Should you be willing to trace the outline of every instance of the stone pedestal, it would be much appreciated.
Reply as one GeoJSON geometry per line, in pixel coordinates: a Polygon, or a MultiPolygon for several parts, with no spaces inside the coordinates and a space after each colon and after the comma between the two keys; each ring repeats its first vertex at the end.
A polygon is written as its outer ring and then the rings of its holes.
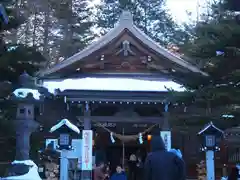
{"type": "MultiPolygon", "coordinates": [[[[30,139],[31,133],[35,131],[38,126],[38,122],[37,124],[34,120],[17,120],[19,119],[15,120],[16,138],[16,155],[15,159],[17,162],[21,162],[23,163],[30,160],[29,154],[30,148],[30,139]]],[[[29,171],[29,167],[27,166],[22,166],[22,164],[18,163],[17,164],[13,164],[9,167],[8,172],[7,171],[8,176],[13,176],[26,175],[29,171]]],[[[37,169],[36,171],[36,172],[38,176],[37,169]]]]}
{"type": "Polygon", "coordinates": [[[38,125],[38,123],[33,120],[17,120],[15,121],[16,137],[16,160],[28,160],[30,159],[29,155],[30,147],[30,141],[31,133],[35,131],[37,129],[38,125]]]}

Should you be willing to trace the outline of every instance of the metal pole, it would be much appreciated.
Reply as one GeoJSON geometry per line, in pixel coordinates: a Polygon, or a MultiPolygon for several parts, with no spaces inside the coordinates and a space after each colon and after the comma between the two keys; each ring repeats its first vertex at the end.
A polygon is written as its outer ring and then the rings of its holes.
{"type": "Polygon", "coordinates": [[[214,159],[214,151],[210,150],[207,150],[206,153],[206,160],[207,176],[207,180],[215,180],[215,174],[214,159]]]}
{"type": "MultiPolygon", "coordinates": [[[[123,140],[122,147],[122,152],[123,150],[122,154],[123,158],[122,156],[122,167],[125,168],[124,165],[125,167],[125,144],[123,140]]],[[[122,133],[124,137],[125,131],[124,133],[124,128],[122,128],[122,133]]]]}
{"type": "Polygon", "coordinates": [[[68,151],[67,150],[63,150],[61,151],[60,164],[60,180],[68,180],[68,160],[67,155],[68,151]]]}

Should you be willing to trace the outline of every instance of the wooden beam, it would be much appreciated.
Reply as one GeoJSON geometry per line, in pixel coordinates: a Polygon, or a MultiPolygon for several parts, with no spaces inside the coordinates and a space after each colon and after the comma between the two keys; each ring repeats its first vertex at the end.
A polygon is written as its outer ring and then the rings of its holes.
{"type": "MultiPolygon", "coordinates": [[[[163,121],[163,117],[124,117],[108,116],[92,116],[90,117],[91,121],[96,122],[120,122],[125,123],[123,122],[132,123],[162,123],[163,121]]],[[[79,121],[83,121],[84,117],[85,116],[77,116],[77,118],[79,121]]]]}

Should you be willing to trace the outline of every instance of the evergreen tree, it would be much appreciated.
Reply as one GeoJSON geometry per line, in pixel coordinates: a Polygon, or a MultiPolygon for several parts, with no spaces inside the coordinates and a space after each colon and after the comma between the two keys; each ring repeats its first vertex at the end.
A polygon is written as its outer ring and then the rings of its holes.
{"type": "Polygon", "coordinates": [[[66,58],[78,52],[82,49],[95,37],[92,31],[92,28],[94,23],[91,18],[92,13],[92,9],[89,5],[89,2],[85,0],[81,1],[73,0],[64,0],[59,3],[59,1],[56,1],[52,4],[55,4],[54,15],[57,18],[58,22],[58,28],[59,30],[56,38],[60,47],[60,53],[62,57],[66,58]]]}
{"type": "Polygon", "coordinates": [[[223,7],[226,9],[233,11],[240,11],[240,1],[238,0],[223,0],[222,4],[223,2],[223,7]]]}
{"type": "Polygon", "coordinates": [[[208,21],[199,22],[194,29],[192,36],[192,40],[190,41],[182,47],[184,54],[194,60],[191,62],[202,68],[202,70],[208,73],[209,77],[199,78],[192,78],[186,79],[186,83],[185,85],[188,89],[188,91],[182,94],[177,93],[175,94],[179,99],[181,101],[185,102],[186,98],[188,103],[193,104],[197,104],[207,109],[207,114],[211,117],[213,108],[218,109],[216,108],[224,107],[220,113],[219,111],[219,117],[225,113],[233,113],[237,114],[237,108],[240,101],[240,81],[239,83],[240,75],[240,63],[239,59],[240,55],[240,25],[236,19],[236,14],[225,4],[218,3],[213,5],[212,12],[208,21]]]}
{"type": "Polygon", "coordinates": [[[1,45],[2,49],[1,48],[0,63],[0,82],[7,81],[9,81],[13,83],[17,83],[17,78],[18,80],[19,75],[25,71],[33,75],[34,72],[38,71],[42,64],[45,60],[41,54],[35,50],[35,48],[24,46],[26,45],[18,44],[12,44],[6,43],[4,37],[6,30],[16,29],[19,25],[23,23],[24,21],[23,17],[17,17],[15,12],[14,9],[14,2],[16,1],[12,1],[6,0],[7,1],[3,1],[3,5],[6,9],[6,12],[9,19],[10,20],[6,23],[1,22],[1,27],[0,32],[2,35],[1,41],[1,45]]]}
{"type": "Polygon", "coordinates": [[[25,71],[32,75],[40,68],[42,63],[45,62],[45,58],[40,54],[42,53],[37,52],[35,48],[25,46],[21,44],[10,44],[6,43],[4,37],[6,30],[11,30],[9,29],[17,28],[23,21],[22,17],[16,17],[14,11],[14,1],[7,1],[3,4],[6,9],[7,14],[10,20],[6,23],[1,23],[1,27],[0,31],[2,39],[1,39],[0,70],[0,122],[1,132],[6,130],[10,130],[13,128],[9,124],[11,119],[15,118],[14,115],[16,113],[11,111],[12,109],[10,105],[6,100],[6,99],[13,89],[17,87],[18,79],[21,74],[25,71]]]}
{"type": "Polygon", "coordinates": [[[133,14],[133,18],[135,23],[143,32],[162,45],[166,45],[170,43],[176,44],[180,41],[184,40],[181,29],[174,22],[172,18],[169,14],[167,9],[165,5],[165,0],[133,0],[135,1],[129,0],[103,0],[99,6],[97,6],[97,26],[101,31],[102,34],[104,34],[111,28],[113,28],[119,18],[119,17],[123,10],[129,10],[133,14]]]}

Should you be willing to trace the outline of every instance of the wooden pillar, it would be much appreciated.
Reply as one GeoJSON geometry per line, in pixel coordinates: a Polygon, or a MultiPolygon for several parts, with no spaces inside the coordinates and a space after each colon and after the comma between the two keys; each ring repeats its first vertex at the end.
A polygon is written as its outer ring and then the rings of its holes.
{"type": "Polygon", "coordinates": [[[84,112],[84,130],[91,130],[91,112],[90,107],[88,102],[85,103],[84,112]]]}
{"type": "Polygon", "coordinates": [[[168,108],[169,110],[169,103],[166,103],[164,107],[163,118],[164,116],[163,121],[163,123],[161,129],[164,131],[170,131],[169,119],[170,115],[168,108]]]}
{"type": "MultiPolygon", "coordinates": [[[[88,102],[85,103],[84,112],[84,123],[83,121],[84,126],[84,130],[91,130],[91,114],[90,107],[88,102]]],[[[90,170],[82,170],[81,176],[81,180],[92,180],[92,171],[90,170]]],[[[90,158],[92,158],[91,156],[90,158]]]]}

